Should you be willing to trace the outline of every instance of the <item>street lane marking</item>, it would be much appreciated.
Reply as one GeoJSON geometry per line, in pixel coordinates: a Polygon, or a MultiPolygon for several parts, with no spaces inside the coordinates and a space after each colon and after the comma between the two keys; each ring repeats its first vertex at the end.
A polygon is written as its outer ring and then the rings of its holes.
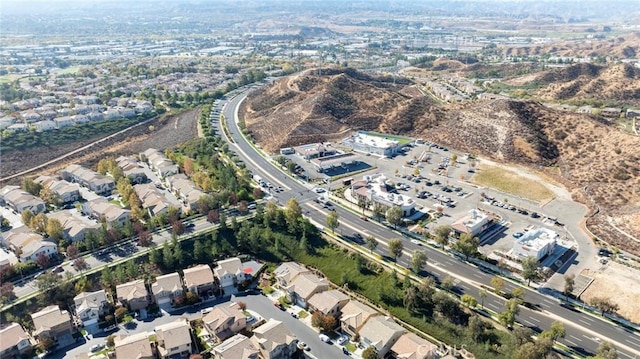
{"type": "Polygon", "coordinates": [[[532,327],[537,327],[537,325],[533,323],[526,320],[524,320],[524,324],[525,323],[532,327]]]}
{"type": "Polygon", "coordinates": [[[529,317],[530,319],[538,323],[541,321],[533,317],[529,317]]]}
{"type": "Polygon", "coordinates": [[[576,340],[581,342],[583,340],[575,336],[571,335],[569,335],[570,337],[576,340]]]}
{"type": "Polygon", "coordinates": [[[585,321],[582,319],[578,319],[578,321],[582,323],[588,325],[586,326],[590,326],[592,324],[589,322],[585,321]]]}
{"type": "Polygon", "coordinates": [[[578,344],[570,340],[566,339],[564,340],[568,343],[569,343],[574,346],[578,347],[578,344]]]}

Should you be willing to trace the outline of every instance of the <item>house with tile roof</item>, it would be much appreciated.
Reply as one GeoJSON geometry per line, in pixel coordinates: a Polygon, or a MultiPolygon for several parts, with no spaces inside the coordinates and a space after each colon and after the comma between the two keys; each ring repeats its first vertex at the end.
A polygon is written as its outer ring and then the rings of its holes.
{"type": "Polygon", "coordinates": [[[359,332],[362,327],[370,318],[378,315],[378,312],[372,308],[358,301],[352,300],[343,307],[340,320],[341,326],[341,330],[353,339],[357,337],[359,332]]]}
{"type": "Polygon", "coordinates": [[[6,205],[17,211],[18,213],[22,213],[25,210],[29,210],[35,214],[41,213],[46,211],[46,206],[44,201],[33,195],[24,191],[19,186],[9,185],[0,189],[0,205],[6,205]]]}
{"type": "Polygon", "coordinates": [[[138,333],[131,335],[119,335],[114,338],[115,350],[115,355],[116,359],[155,359],[154,351],[149,340],[149,333],[145,331],[145,332],[138,333]]]}
{"type": "Polygon", "coordinates": [[[210,312],[205,315],[202,319],[205,327],[211,337],[220,342],[238,333],[246,327],[246,317],[240,308],[237,303],[231,303],[217,306],[210,312]]]}
{"type": "Polygon", "coordinates": [[[360,343],[365,347],[374,346],[379,356],[384,357],[400,337],[405,333],[405,329],[390,318],[385,316],[374,316],[368,320],[362,327],[359,332],[360,338],[360,343]]]}
{"type": "Polygon", "coordinates": [[[155,330],[158,356],[162,359],[186,357],[194,352],[191,333],[191,327],[187,319],[182,319],[155,327],[155,330]]]}
{"type": "Polygon", "coordinates": [[[68,311],[62,310],[56,305],[51,305],[37,312],[30,314],[34,325],[33,335],[40,340],[46,337],[50,338],[54,340],[66,334],[71,334],[73,330],[73,325],[68,311]]]}
{"type": "Polygon", "coordinates": [[[143,279],[139,279],[122,284],[116,286],[116,293],[118,301],[124,306],[129,308],[131,311],[135,311],[148,308],[149,302],[149,295],[143,279]]]}
{"type": "Polygon", "coordinates": [[[319,311],[326,315],[330,315],[336,318],[340,317],[342,308],[347,305],[349,301],[349,297],[340,291],[338,290],[328,290],[326,291],[320,292],[313,295],[308,302],[309,309],[312,311],[319,311]]]}
{"type": "Polygon", "coordinates": [[[279,286],[283,288],[287,287],[299,274],[306,273],[310,273],[310,271],[300,264],[295,262],[285,262],[276,268],[273,273],[279,286]]]}
{"type": "Polygon", "coordinates": [[[15,358],[20,357],[31,351],[35,343],[33,342],[31,337],[19,323],[9,323],[0,326],[0,358],[15,358]]]}
{"type": "Polygon", "coordinates": [[[75,215],[69,211],[59,211],[49,214],[48,218],[56,218],[61,224],[63,228],[63,238],[68,241],[75,242],[84,240],[88,232],[96,232],[102,227],[97,223],[79,215],[75,215]]]}
{"type": "Polygon", "coordinates": [[[283,359],[292,358],[296,351],[297,337],[285,326],[283,322],[273,319],[269,319],[266,323],[254,329],[254,334],[250,339],[260,352],[262,358],[267,359],[283,359]]]}
{"type": "Polygon", "coordinates": [[[97,327],[99,317],[107,314],[107,310],[109,306],[105,290],[100,290],[93,292],[83,292],[74,297],[75,311],[76,315],[82,322],[85,329],[97,327]]]}
{"type": "Polygon", "coordinates": [[[158,306],[166,311],[170,311],[175,299],[180,297],[184,294],[183,285],[179,273],[176,272],[156,277],[155,281],[151,286],[151,291],[158,306]]]}
{"type": "Polygon", "coordinates": [[[438,346],[429,342],[413,333],[409,332],[402,335],[391,348],[388,356],[393,359],[435,359],[439,357],[437,353],[438,346]]]}
{"type": "Polygon", "coordinates": [[[71,164],[61,171],[60,174],[63,179],[69,182],[73,182],[78,183],[96,193],[101,194],[110,194],[115,187],[115,182],[110,178],[77,164],[71,164]]]}
{"type": "Polygon", "coordinates": [[[117,205],[109,202],[104,198],[101,197],[82,203],[82,212],[87,215],[96,219],[104,219],[106,223],[117,223],[122,226],[130,219],[131,215],[129,210],[124,209],[117,205]]]}
{"type": "Polygon", "coordinates": [[[214,347],[212,352],[214,359],[259,359],[259,351],[249,338],[241,334],[238,334],[226,340],[218,346],[214,347]]]}
{"type": "Polygon", "coordinates": [[[51,176],[42,175],[38,177],[33,181],[43,186],[43,188],[47,188],[64,203],[71,203],[75,202],[79,200],[81,196],[80,195],[79,188],[77,184],[73,184],[63,180],[59,180],[51,176]]]}
{"type": "Polygon", "coordinates": [[[208,292],[213,290],[216,285],[213,272],[209,266],[210,265],[202,264],[183,270],[183,281],[187,290],[196,294],[201,297],[210,295],[208,292]]]}
{"type": "Polygon", "coordinates": [[[311,273],[304,273],[298,275],[286,288],[287,296],[290,301],[306,309],[308,305],[308,302],[314,294],[319,293],[328,289],[329,285],[327,280],[311,273]]]}
{"type": "Polygon", "coordinates": [[[0,242],[15,252],[21,262],[35,261],[39,254],[43,254],[50,258],[56,256],[58,253],[58,249],[57,244],[50,240],[45,238],[41,235],[30,231],[28,227],[25,226],[16,228],[4,233],[4,236],[0,236],[0,242]]]}
{"type": "Polygon", "coordinates": [[[217,265],[214,269],[214,274],[218,278],[221,287],[226,287],[234,285],[243,281],[245,277],[241,260],[237,257],[226,259],[217,262],[217,265]]]}

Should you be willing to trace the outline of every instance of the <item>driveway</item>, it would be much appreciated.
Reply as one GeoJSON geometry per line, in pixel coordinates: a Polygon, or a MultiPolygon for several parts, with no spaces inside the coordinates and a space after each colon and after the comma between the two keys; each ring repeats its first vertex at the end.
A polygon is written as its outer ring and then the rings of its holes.
{"type": "MultiPolygon", "coordinates": [[[[318,333],[298,319],[292,317],[288,312],[277,309],[269,298],[259,294],[244,295],[231,296],[231,301],[242,301],[246,303],[249,310],[256,312],[266,320],[272,318],[283,322],[290,331],[296,335],[298,339],[308,344],[311,348],[310,353],[317,358],[336,358],[345,357],[338,346],[326,344],[319,340],[318,333]]],[[[89,353],[92,345],[99,344],[105,344],[106,338],[109,334],[126,336],[145,331],[153,331],[156,326],[172,322],[180,318],[193,320],[202,318],[201,308],[212,306],[212,302],[207,302],[195,307],[184,308],[178,312],[162,316],[153,320],[144,321],[134,320],[128,326],[120,325],[118,330],[107,334],[101,333],[96,335],[91,339],[66,351],[61,350],[47,357],[57,359],[72,358],[81,353],[89,353]]],[[[226,305],[229,301],[215,301],[213,306],[226,305]]]]}

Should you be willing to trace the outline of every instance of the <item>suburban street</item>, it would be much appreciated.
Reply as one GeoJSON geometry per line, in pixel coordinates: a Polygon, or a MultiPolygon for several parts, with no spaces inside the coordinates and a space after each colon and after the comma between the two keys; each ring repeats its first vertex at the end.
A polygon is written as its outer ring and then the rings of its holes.
{"type": "MultiPolygon", "coordinates": [[[[621,358],[634,358],[640,354],[640,336],[619,326],[588,314],[574,311],[561,306],[558,299],[540,293],[530,288],[526,288],[525,300],[539,306],[539,310],[534,311],[521,306],[518,323],[543,330],[548,329],[553,321],[560,320],[565,323],[566,335],[559,342],[585,354],[594,353],[602,340],[610,341],[615,345],[621,358]]],[[[248,143],[241,134],[236,119],[238,106],[245,99],[246,93],[233,98],[224,104],[223,112],[233,142],[230,146],[245,162],[248,168],[268,181],[286,189],[282,193],[273,195],[281,206],[291,197],[298,200],[306,216],[323,225],[328,211],[313,201],[318,195],[310,190],[312,186],[299,183],[277,169],[248,143]]],[[[481,284],[491,289],[490,281],[494,274],[484,272],[472,265],[458,260],[452,255],[427,246],[420,246],[405,239],[404,243],[405,253],[412,253],[417,250],[425,250],[428,257],[427,271],[441,280],[448,275],[458,279],[457,288],[461,294],[468,293],[479,299],[478,291],[481,284]]],[[[359,215],[338,205],[333,205],[340,217],[340,229],[346,232],[353,231],[372,234],[383,244],[391,239],[401,237],[398,233],[370,221],[362,221],[359,215]]],[[[485,306],[497,312],[503,311],[505,299],[491,294],[485,300],[485,306]]],[[[399,263],[407,268],[410,258],[407,254],[399,258],[399,263]]],[[[377,252],[387,256],[387,246],[378,246],[377,252]]],[[[516,285],[507,281],[504,291],[508,292],[516,285]]],[[[218,126],[218,121],[213,120],[213,125],[218,126]]]]}
{"type": "MultiPolygon", "coordinates": [[[[343,355],[341,349],[336,345],[329,345],[320,340],[316,331],[298,319],[294,318],[287,311],[282,311],[275,307],[270,299],[259,294],[232,296],[222,300],[216,300],[217,304],[212,306],[226,305],[231,301],[242,301],[246,303],[248,310],[259,313],[265,320],[272,318],[284,322],[286,326],[299,340],[308,344],[311,348],[310,354],[318,358],[337,358],[343,355]]],[[[191,307],[151,320],[141,321],[134,319],[134,325],[128,330],[124,325],[120,325],[117,331],[109,333],[115,335],[129,335],[146,331],[152,333],[155,327],[172,322],[180,318],[186,318],[190,320],[201,319],[203,315],[200,310],[213,305],[208,301],[197,306],[191,307]]],[[[105,343],[107,334],[101,334],[86,341],[82,344],[67,351],[59,350],[47,357],[57,359],[73,357],[78,354],[90,352],[91,346],[105,343]]]]}

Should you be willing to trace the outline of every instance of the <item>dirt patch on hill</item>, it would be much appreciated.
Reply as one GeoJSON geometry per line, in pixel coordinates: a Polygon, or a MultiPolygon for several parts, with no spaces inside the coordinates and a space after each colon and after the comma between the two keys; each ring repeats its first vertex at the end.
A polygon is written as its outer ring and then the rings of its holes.
{"type": "MultiPolygon", "coordinates": [[[[94,165],[102,158],[109,156],[115,156],[136,154],[148,148],[164,149],[176,146],[192,138],[197,137],[197,125],[200,109],[192,109],[173,116],[168,116],[163,120],[156,119],[145,126],[140,126],[84,151],[37,171],[38,174],[47,174],[54,173],[71,163],[79,163],[90,166],[94,165]]],[[[3,174],[18,173],[54,159],[90,143],[85,141],[48,148],[36,148],[3,156],[2,160],[3,174]]],[[[19,183],[21,178],[16,178],[8,183],[19,183]]]]}

